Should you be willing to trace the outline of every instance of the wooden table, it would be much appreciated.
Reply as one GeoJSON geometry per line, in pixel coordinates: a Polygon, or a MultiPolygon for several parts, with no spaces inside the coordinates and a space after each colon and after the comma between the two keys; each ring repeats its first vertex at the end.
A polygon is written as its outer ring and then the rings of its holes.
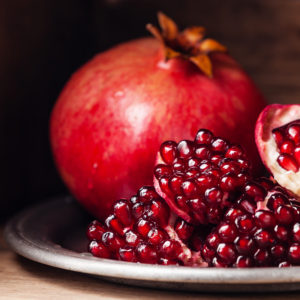
{"type": "Polygon", "coordinates": [[[273,299],[300,299],[300,292],[267,294],[216,294],[175,292],[169,291],[140,288],[114,284],[78,273],[63,270],[50,267],[30,261],[15,254],[8,248],[3,238],[1,227],[0,230],[0,299],[63,299],[129,299],[160,299],[165,300],[170,299],[174,300],[179,299],[203,299],[208,300],[221,299],[262,299],[266,300],[273,299]]]}

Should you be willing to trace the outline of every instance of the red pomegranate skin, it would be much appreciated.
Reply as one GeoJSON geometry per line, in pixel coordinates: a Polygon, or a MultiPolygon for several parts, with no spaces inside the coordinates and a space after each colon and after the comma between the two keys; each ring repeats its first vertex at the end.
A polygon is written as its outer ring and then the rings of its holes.
{"type": "Polygon", "coordinates": [[[96,56],[74,73],[64,88],[52,112],[50,123],[50,138],[55,162],[63,180],[71,192],[86,209],[95,216],[103,220],[107,215],[112,203],[117,199],[131,195],[142,185],[152,184],[152,173],[156,154],[161,143],[166,140],[192,139],[200,128],[208,128],[216,134],[242,145],[258,169],[259,161],[253,137],[254,124],[265,103],[260,93],[246,74],[228,54],[216,53],[211,55],[213,66],[213,78],[208,78],[190,62],[178,58],[164,62],[161,44],[153,38],[144,38],[122,44],[96,56]]]}

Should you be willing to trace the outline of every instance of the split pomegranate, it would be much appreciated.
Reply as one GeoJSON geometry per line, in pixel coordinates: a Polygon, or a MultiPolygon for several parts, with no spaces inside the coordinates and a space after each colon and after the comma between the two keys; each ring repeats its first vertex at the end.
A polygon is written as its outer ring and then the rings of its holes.
{"type": "Polygon", "coordinates": [[[169,265],[187,265],[208,266],[202,260],[199,251],[193,252],[187,247],[188,243],[197,242],[200,236],[195,231],[195,227],[189,224],[172,214],[164,201],[155,191],[153,187],[145,187],[141,188],[136,195],[129,200],[125,199],[120,200],[114,203],[113,209],[113,213],[106,218],[104,226],[99,221],[94,221],[88,226],[87,235],[90,241],[89,248],[90,252],[95,256],[102,258],[109,258],[132,262],[136,262],[169,265]]]}
{"type": "Polygon", "coordinates": [[[273,104],[266,107],[260,115],[257,121],[255,133],[256,143],[262,160],[278,183],[291,191],[300,197],[300,104],[288,105],[273,104]]]}
{"type": "Polygon", "coordinates": [[[237,200],[225,213],[222,222],[209,234],[201,251],[203,259],[211,266],[220,267],[236,267],[240,268],[249,267],[271,266],[284,267],[295,265],[300,265],[300,207],[294,197],[290,196],[284,189],[265,178],[251,181],[245,185],[243,192],[237,200]]]}
{"type": "Polygon", "coordinates": [[[99,218],[104,220],[115,200],[133,194],[141,185],[152,184],[151,171],[154,165],[156,152],[160,144],[167,139],[178,140],[182,138],[191,139],[200,127],[210,128],[215,134],[240,143],[247,150],[247,154],[259,170],[258,157],[252,133],[257,116],[265,104],[260,93],[240,66],[225,52],[226,48],[213,40],[204,38],[205,31],[203,27],[193,27],[180,32],[175,23],[163,14],[159,14],[159,21],[163,31],[149,25],[149,29],[158,39],[144,38],[124,43],[96,56],[73,75],[62,92],[52,112],[50,124],[50,137],[54,158],[61,177],[71,192],[86,209],[99,218]]]}
{"type": "Polygon", "coordinates": [[[214,136],[212,132],[205,129],[200,129],[197,134],[194,141],[184,140],[177,143],[173,141],[166,141],[161,145],[154,171],[154,185],[157,192],[168,204],[171,209],[179,216],[190,223],[197,223],[204,224],[211,223],[215,224],[219,223],[222,218],[224,208],[230,206],[235,200],[238,194],[250,176],[250,165],[242,148],[236,144],[231,144],[222,138],[214,136]]]}

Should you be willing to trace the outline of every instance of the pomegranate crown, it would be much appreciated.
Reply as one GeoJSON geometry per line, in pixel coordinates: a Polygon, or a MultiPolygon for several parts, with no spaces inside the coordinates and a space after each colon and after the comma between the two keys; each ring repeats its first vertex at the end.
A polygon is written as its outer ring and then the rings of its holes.
{"type": "Polygon", "coordinates": [[[178,30],[176,23],[162,12],[158,12],[158,20],[161,30],[155,26],[151,24],[146,25],[147,30],[163,44],[165,59],[167,60],[178,57],[191,61],[195,65],[208,77],[213,77],[212,63],[209,54],[213,52],[226,52],[227,48],[215,40],[208,38],[204,38],[206,31],[205,27],[199,26],[188,27],[182,31],[178,30]]]}

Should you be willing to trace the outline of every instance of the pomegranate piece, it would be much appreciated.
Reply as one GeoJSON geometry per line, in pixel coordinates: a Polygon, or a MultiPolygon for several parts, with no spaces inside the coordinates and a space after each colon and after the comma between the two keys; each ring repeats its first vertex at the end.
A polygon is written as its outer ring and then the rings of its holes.
{"type": "Polygon", "coordinates": [[[210,266],[219,267],[239,267],[237,268],[252,267],[270,266],[285,267],[300,264],[300,207],[295,204],[293,198],[281,188],[271,182],[266,185],[266,179],[259,179],[256,181],[251,181],[246,185],[236,203],[227,209],[221,222],[217,226],[207,237],[201,251],[202,257],[210,266]],[[256,195],[247,193],[246,186],[255,186],[265,190],[265,197],[256,202],[256,195]],[[247,209],[249,207],[244,205],[245,199],[254,206],[254,211],[247,209]]]}
{"type": "MultiPolygon", "coordinates": [[[[193,252],[188,248],[187,243],[194,244],[204,239],[194,226],[173,215],[165,202],[155,191],[153,187],[144,186],[138,191],[137,195],[133,196],[130,200],[122,199],[114,203],[112,214],[107,217],[104,225],[97,221],[93,221],[89,226],[87,230],[87,236],[90,241],[89,246],[89,251],[96,257],[122,260],[122,261],[170,265],[189,265],[206,266],[207,264],[202,261],[199,252],[193,252]]],[[[201,246],[200,244],[197,250],[199,251],[201,246]]]]}
{"type": "Polygon", "coordinates": [[[219,267],[235,267],[239,268],[269,266],[285,267],[300,264],[300,207],[293,203],[295,199],[288,194],[285,190],[270,181],[267,184],[267,179],[262,178],[247,183],[236,203],[227,209],[221,222],[217,226],[207,237],[201,251],[202,257],[210,266],[219,267]],[[259,187],[265,191],[265,197],[259,201],[256,201],[256,195],[247,193],[247,186],[253,186],[259,187]],[[254,206],[254,211],[244,204],[245,199],[254,206]]]}
{"type": "Polygon", "coordinates": [[[256,123],[255,136],[257,147],[263,162],[278,183],[300,197],[300,104],[286,105],[274,104],[266,107],[261,113],[256,123]]]}
{"type": "MultiPolygon", "coordinates": [[[[169,206],[176,214],[189,223],[200,224],[217,224],[221,220],[224,208],[230,205],[236,195],[244,185],[251,173],[249,164],[244,151],[240,146],[232,144],[221,138],[215,136],[209,130],[201,129],[197,134],[194,141],[184,140],[177,143],[173,141],[166,141],[161,145],[154,171],[154,185],[157,192],[161,197],[165,199],[169,206]]],[[[254,186],[249,186],[249,193],[255,193],[259,200],[264,196],[259,189],[254,186]]]]}

